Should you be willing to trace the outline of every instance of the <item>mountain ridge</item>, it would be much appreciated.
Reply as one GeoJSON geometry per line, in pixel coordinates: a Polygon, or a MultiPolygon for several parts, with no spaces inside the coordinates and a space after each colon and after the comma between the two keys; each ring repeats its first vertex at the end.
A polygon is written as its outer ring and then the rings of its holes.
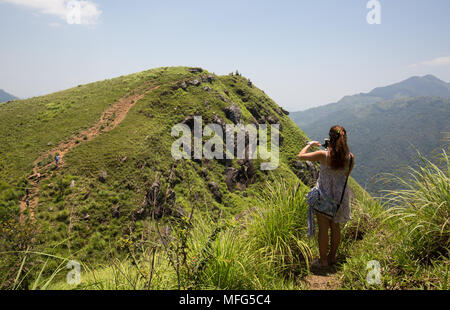
{"type": "Polygon", "coordinates": [[[328,107],[346,103],[352,103],[357,100],[361,103],[372,103],[379,101],[393,99],[397,99],[405,97],[426,96],[441,96],[445,98],[450,98],[450,84],[440,79],[433,75],[429,74],[422,76],[413,76],[402,81],[384,86],[376,87],[367,93],[361,92],[357,94],[343,96],[339,101],[333,102],[315,107],[308,108],[304,110],[296,111],[290,111],[294,116],[312,110],[319,110],[325,107],[328,107]],[[421,86],[421,91],[412,92],[408,94],[400,93],[412,90],[410,89],[413,85],[417,86],[417,85],[421,86]],[[432,89],[422,90],[428,85],[432,85],[432,89]],[[393,90],[399,90],[400,92],[392,95],[393,90]],[[390,96],[385,93],[391,93],[390,96]]]}
{"type": "Polygon", "coordinates": [[[12,95],[1,89],[0,90],[0,103],[1,103],[13,100],[20,99],[12,95]]]}

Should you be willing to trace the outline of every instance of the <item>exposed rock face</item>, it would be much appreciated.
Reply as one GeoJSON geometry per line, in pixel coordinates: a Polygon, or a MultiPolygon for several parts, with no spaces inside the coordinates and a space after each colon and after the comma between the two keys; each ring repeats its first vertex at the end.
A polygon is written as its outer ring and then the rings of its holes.
{"type": "Polygon", "coordinates": [[[187,84],[184,82],[183,81],[180,85],[180,87],[184,90],[188,89],[187,88],[187,84]]]}
{"type": "Polygon", "coordinates": [[[228,167],[225,171],[225,180],[227,187],[230,192],[234,192],[236,183],[237,183],[237,176],[239,172],[238,169],[232,167],[228,167]]]}
{"type": "Polygon", "coordinates": [[[285,115],[289,115],[290,113],[286,110],[284,108],[280,107],[281,112],[285,115]]]}
{"type": "Polygon", "coordinates": [[[214,113],[213,116],[213,120],[212,118],[213,123],[220,125],[222,128],[223,132],[225,132],[226,128],[226,124],[224,120],[221,117],[214,113]]]}
{"type": "Polygon", "coordinates": [[[275,116],[271,115],[270,115],[266,118],[268,123],[271,124],[275,124],[279,123],[279,121],[275,116]]]}
{"type": "Polygon", "coordinates": [[[107,182],[107,178],[108,176],[106,171],[103,171],[99,176],[99,181],[103,183],[106,183],[107,182]]]}
{"type": "Polygon", "coordinates": [[[255,177],[255,172],[254,167],[251,160],[239,160],[238,163],[241,167],[239,169],[232,167],[226,168],[225,173],[225,180],[227,187],[230,192],[234,192],[237,189],[243,191],[247,188],[248,185],[253,183],[254,175],[255,177]]]}
{"type": "Polygon", "coordinates": [[[293,165],[293,169],[295,173],[304,184],[310,187],[312,187],[316,185],[317,180],[319,176],[319,169],[316,165],[309,161],[304,162],[299,160],[296,160],[293,165]]]}
{"type": "MultiPolygon", "coordinates": [[[[212,122],[221,126],[224,136],[225,138],[227,135],[228,130],[227,132],[226,122],[220,117],[216,114],[214,114],[213,117],[212,122]]],[[[225,146],[226,141],[224,141],[224,145],[223,148],[224,152],[223,155],[223,159],[217,161],[221,164],[227,166],[231,166],[232,162],[232,160],[230,159],[226,159],[226,144],[225,146]]]]}
{"type": "Polygon", "coordinates": [[[252,115],[255,119],[258,124],[263,124],[267,122],[266,116],[264,116],[270,114],[262,107],[258,105],[254,105],[256,106],[251,106],[247,107],[247,109],[252,115]]]}
{"type": "Polygon", "coordinates": [[[207,83],[212,83],[215,79],[213,75],[209,74],[210,75],[204,75],[201,77],[201,81],[204,83],[209,82],[207,83]]]}
{"type": "Polygon", "coordinates": [[[200,81],[199,81],[196,79],[195,79],[191,81],[188,81],[188,84],[194,86],[199,86],[201,84],[200,81]]]}
{"type": "Polygon", "coordinates": [[[222,194],[221,194],[219,186],[214,182],[209,182],[208,185],[209,189],[213,195],[216,201],[220,203],[222,202],[222,194]]]}
{"type": "Polygon", "coordinates": [[[246,94],[244,90],[240,89],[236,90],[236,93],[240,96],[245,96],[246,94]]]}
{"type": "Polygon", "coordinates": [[[193,68],[189,68],[189,72],[192,73],[202,73],[203,71],[203,69],[202,68],[194,67],[193,68]]]}
{"type": "Polygon", "coordinates": [[[238,105],[234,103],[233,102],[231,106],[225,108],[224,111],[227,118],[231,120],[234,124],[236,124],[240,123],[242,115],[242,112],[238,105]]]}

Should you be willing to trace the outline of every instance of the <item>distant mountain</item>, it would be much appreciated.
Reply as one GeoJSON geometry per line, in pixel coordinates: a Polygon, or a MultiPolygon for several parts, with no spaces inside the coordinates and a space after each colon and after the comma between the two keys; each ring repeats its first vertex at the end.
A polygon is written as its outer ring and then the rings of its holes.
{"type": "Polygon", "coordinates": [[[423,96],[434,96],[446,98],[450,98],[450,83],[447,83],[439,79],[432,75],[425,75],[427,76],[419,77],[415,76],[403,81],[389,86],[376,88],[369,93],[368,96],[381,98],[384,100],[399,99],[399,98],[423,96]]]}
{"type": "Polygon", "coordinates": [[[413,77],[399,83],[377,88],[366,94],[360,94],[345,97],[338,102],[304,111],[291,113],[291,117],[304,131],[311,139],[321,140],[327,136],[329,128],[336,124],[341,124],[347,129],[349,137],[349,143],[353,153],[357,156],[358,163],[355,168],[353,175],[361,185],[365,185],[369,191],[375,193],[383,186],[374,183],[377,173],[403,171],[406,166],[412,164],[417,157],[416,149],[426,156],[432,156],[437,149],[445,146],[445,137],[450,131],[450,84],[443,81],[431,75],[421,77],[413,77]]]}
{"type": "Polygon", "coordinates": [[[6,92],[1,89],[0,90],[0,103],[5,102],[12,100],[18,99],[18,98],[6,92]]]}
{"type": "Polygon", "coordinates": [[[393,84],[388,86],[375,88],[370,93],[362,93],[350,96],[343,97],[340,101],[326,105],[309,109],[304,111],[294,112],[290,114],[291,119],[298,124],[300,128],[305,129],[304,126],[315,123],[317,119],[332,117],[337,113],[341,112],[342,107],[351,108],[382,101],[423,96],[450,98],[450,84],[443,81],[432,75],[428,75],[421,77],[412,77],[401,82],[393,84]]]}

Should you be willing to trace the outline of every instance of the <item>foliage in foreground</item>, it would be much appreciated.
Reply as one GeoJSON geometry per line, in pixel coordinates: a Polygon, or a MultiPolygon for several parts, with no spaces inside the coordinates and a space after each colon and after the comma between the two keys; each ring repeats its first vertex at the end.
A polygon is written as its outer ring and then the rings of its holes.
{"type": "Polygon", "coordinates": [[[435,164],[419,155],[423,164],[419,169],[411,169],[411,173],[409,178],[394,177],[395,181],[400,182],[406,189],[391,191],[386,193],[387,203],[382,206],[377,202],[378,207],[377,218],[382,221],[365,236],[364,240],[349,249],[347,262],[343,266],[341,274],[344,288],[359,289],[371,288],[388,289],[448,289],[449,272],[450,210],[450,199],[449,160],[448,155],[443,151],[440,165],[435,164]],[[381,266],[381,284],[374,286],[369,286],[366,280],[367,272],[367,261],[378,260],[381,266]]]}
{"type": "MultiPolygon", "coordinates": [[[[168,233],[154,221],[152,230],[158,237],[143,241],[139,246],[128,245],[128,256],[124,259],[111,255],[107,264],[92,266],[83,265],[82,282],[77,286],[67,285],[65,279],[67,271],[60,267],[51,269],[50,277],[43,277],[43,269],[36,269],[37,280],[29,281],[29,287],[18,286],[14,288],[57,289],[307,289],[303,276],[308,275],[311,257],[317,255],[317,243],[306,238],[306,215],[307,207],[304,198],[308,188],[279,180],[268,186],[271,191],[264,197],[260,197],[258,205],[232,220],[206,217],[203,213],[196,215],[192,212],[184,218],[170,223],[168,233]]],[[[338,267],[334,276],[339,282],[340,289],[448,289],[449,245],[449,158],[444,152],[442,158],[446,171],[424,158],[422,168],[412,171],[412,180],[399,179],[410,187],[400,191],[392,191],[387,194],[390,205],[380,203],[366,196],[353,201],[353,219],[343,227],[343,239],[338,267]],[[380,265],[380,283],[367,282],[368,262],[376,260],[380,265]]],[[[21,268],[16,277],[19,284],[23,276],[21,268]]],[[[65,264],[67,259],[52,257],[65,264]]]]}
{"type": "MultiPolygon", "coordinates": [[[[195,217],[191,215],[171,225],[172,235],[161,235],[158,243],[149,242],[141,251],[132,251],[126,260],[111,259],[110,264],[87,270],[83,275],[83,281],[77,289],[291,289],[299,287],[298,278],[307,273],[312,254],[306,236],[306,214],[307,206],[305,201],[306,187],[299,188],[297,184],[279,182],[270,187],[270,193],[264,197],[260,197],[260,204],[253,209],[241,214],[236,218],[229,220],[221,220],[209,218],[202,215],[195,217]]],[[[52,288],[71,288],[61,281],[52,288]]],[[[161,227],[153,227],[157,232],[161,227]]]]}

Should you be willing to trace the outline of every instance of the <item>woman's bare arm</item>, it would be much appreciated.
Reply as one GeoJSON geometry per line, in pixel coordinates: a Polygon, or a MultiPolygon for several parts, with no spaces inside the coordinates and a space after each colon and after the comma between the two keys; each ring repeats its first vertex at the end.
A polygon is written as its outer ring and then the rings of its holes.
{"type": "Polygon", "coordinates": [[[351,165],[349,170],[349,174],[351,173],[354,167],[354,159],[355,161],[354,156],[354,154],[352,153],[350,153],[350,157],[352,158],[351,165]]]}
{"type": "Polygon", "coordinates": [[[298,155],[298,156],[300,160],[318,162],[325,162],[326,160],[326,152],[321,150],[316,152],[308,153],[309,150],[311,146],[319,146],[321,145],[318,141],[314,141],[304,147],[298,155]]]}

